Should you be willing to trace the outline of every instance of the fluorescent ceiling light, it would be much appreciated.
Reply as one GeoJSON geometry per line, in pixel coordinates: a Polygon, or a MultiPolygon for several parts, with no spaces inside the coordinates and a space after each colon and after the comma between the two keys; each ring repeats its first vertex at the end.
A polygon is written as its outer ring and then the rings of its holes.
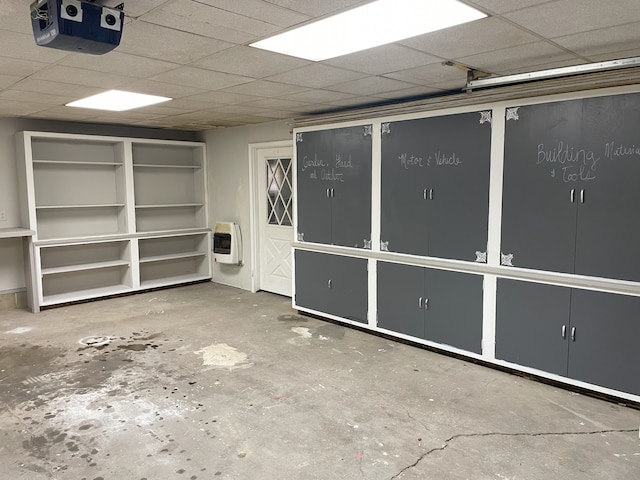
{"type": "Polygon", "coordinates": [[[251,44],[251,46],[314,61],[320,61],[413,37],[486,17],[483,13],[456,0],[379,0],[272,37],[251,44]]]}
{"type": "Polygon", "coordinates": [[[110,90],[108,91],[66,104],[66,106],[84,108],[114,111],[124,111],[151,105],[171,100],[172,98],[115,90],[110,90]]]}

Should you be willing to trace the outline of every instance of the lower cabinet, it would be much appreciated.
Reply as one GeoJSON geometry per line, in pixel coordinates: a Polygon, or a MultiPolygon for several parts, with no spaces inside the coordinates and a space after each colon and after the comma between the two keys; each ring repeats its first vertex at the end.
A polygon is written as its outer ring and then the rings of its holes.
{"type": "Polygon", "coordinates": [[[383,262],[378,262],[377,271],[378,326],[385,329],[480,354],[482,354],[483,276],[383,262]]]}
{"type": "Polygon", "coordinates": [[[367,267],[368,261],[364,259],[327,254],[300,250],[295,250],[295,302],[296,306],[341,317],[346,319],[363,323],[367,323],[368,300],[368,274],[367,267]]]}
{"type": "Polygon", "coordinates": [[[546,285],[499,278],[497,294],[496,337],[496,358],[574,379],[636,395],[640,395],[640,377],[632,373],[640,362],[640,298],[629,296],[546,285]]]}

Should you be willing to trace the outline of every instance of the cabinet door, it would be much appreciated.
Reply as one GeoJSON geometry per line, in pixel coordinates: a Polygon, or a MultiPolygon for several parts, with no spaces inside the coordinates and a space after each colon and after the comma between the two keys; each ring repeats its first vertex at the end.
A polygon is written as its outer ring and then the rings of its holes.
{"type": "Polygon", "coordinates": [[[318,311],[338,316],[347,319],[366,323],[368,307],[368,283],[367,260],[305,251],[295,250],[295,269],[296,305],[318,311]]]}
{"type": "Polygon", "coordinates": [[[428,125],[427,119],[385,123],[382,134],[381,197],[381,241],[388,244],[388,251],[427,256],[428,251],[427,191],[430,183],[428,160],[428,153],[421,143],[415,144],[416,141],[423,138],[427,131],[428,125]]]}
{"type": "Polygon", "coordinates": [[[326,260],[327,255],[299,250],[295,250],[295,301],[296,305],[318,311],[327,311],[330,301],[329,289],[328,282],[331,276],[331,269],[329,264],[326,260]]]}
{"type": "Polygon", "coordinates": [[[329,290],[330,303],[326,306],[324,311],[343,318],[367,324],[368,302],[368,273],[367,269],[368,263],[367,259],[319,254],[324,256],[331,270],[329,290]]]}
{"type": "Polygon", "coordinates": [[[640,177],[640,149],[638,131],[640,124],[640,94],[631,94],[588,99],[584,100],[583,121],[585,148],[582,156],[584,160],[580,166],[584,171],[579,205],[575,273],[636,281],[640,281],[640,228],[637,224],[638,207],[640,203],[640,189],[637,184],[640,177]]]}
{"type": "Polygon", "coordinates": [[[424,314],[423,306],[424,302],[424,268],[384,262],[378,262],[377,268],[378,302],[378,326],[396,332],[419,338],[425,338],[424,314]]]}
{"type": "Polygon", "coordinates": [[[570,332],[569,320],[571,299],[571,289],[567,288],[498,278],[497,289],[496,343],[496,358],[514,363],[565,376],[567,375],[568,339],[570,332]]]}
{"type": "Polygon", "coordinates": [[[640,378],[637,373],[637,367],[640,363],[640,349],[638,341],[640,337],[640,298],[599,292],[586,291],[574,289],[572,293],[571,312],[571,324],[575,331],[575,339],[571,338],[569,353],[569,377],[636,395],[640,394],[640,378]]]}
{"type": "Polygon", "coordinates": [[[371,127],[358,126],[347,128],[338,129],[333,132],[332,147],[333,154],[331,167],[333,172],[334,184],[332,195],[332,237],[331,242],[336,245],[364,248],[366,242],[370,241],[371,237],[372,155],[371,127]]]}
{"type": "Polygon", "coordinates": [[[441,270],[425,269],[425,297],[428,301],[425,307],[425,338],[432,341],[456,347],[470,352],[481,353],[483,311],[483,303],[482,276],[441,270]]]}
{"type": "Polygon", "coordinates": [[[572,159],[581,148],[581,123],[582,101],[578,100],[511,108],[507,109],[506,129],[505,133],[501,252],[514,255],[512,262],[514,266],[570,273],[574,271],[578,178],[573,170],[574,163],[572,159]]]}
{"type": "Polygon", "coordinates": [[[476,251],[487,252],[489,182],[491,135],[491,122],[480,123],[482,116],[478,111],[464,114],[444,116],[431,119],[425,141],[429,142],[429,157],[432,193],[429,202],[429,256],[470,261],[476,261],[476,251]]]}
{"type": "Polygon", "coordinates": [[[334,184],[331,172],[332,131],[318,131],[299,134],[296,142],[297,152],[297,191],[296,195],[297,211],[297,232],[304,235],[303,241],[321,243],[331,243],[331,199],[329,193],[334,184]]]}

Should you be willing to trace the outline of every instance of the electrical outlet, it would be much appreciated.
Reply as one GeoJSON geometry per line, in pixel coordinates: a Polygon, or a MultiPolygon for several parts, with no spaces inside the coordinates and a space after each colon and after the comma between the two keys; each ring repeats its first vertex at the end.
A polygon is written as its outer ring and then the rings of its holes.
{"type": "Polygon", "coordinates": [[[4,211],[0,211],[0,221],[6,221],[7,219],[6,212],[4,211]]]}

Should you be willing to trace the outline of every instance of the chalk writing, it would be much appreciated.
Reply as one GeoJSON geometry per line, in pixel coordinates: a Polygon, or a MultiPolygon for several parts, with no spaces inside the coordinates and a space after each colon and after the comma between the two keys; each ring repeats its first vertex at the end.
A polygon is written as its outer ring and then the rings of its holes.
{"type": "Polygon", "coordinates": [[[312,167],[327,167],[328,165],[324,160],[320,159],[318,159],[317,154],[316,154],[312,160],[308,159],[308,157],[304,155],[302,162],[302,171],[305,171],[307,168],[312,167]]]}
{"type": "Polygon", "coordinates": [[[460,158],[458,157],[456,153],[452,153],[448,155],[439,151],[435,155],[435,159],[436,165],[441,166],[445,165],[456,166],[460,165],[462,163],[460,158]]]}
{"type": "Polygon", "coordinates": [[[324,181],[335,181],[344,182],[344,174],[340,173],[336,173],[335,169],[333,168],[331,169],[322,169],[321,172],[320,179],[324,181]]]}
{"type": "Polygon", "coordinates": [[[423,167],[424,165],[423,158],[412,155],[406,153],[402,153],[398,158],[400,161],[401,166],[408,170],[412,167],[423,167]]]}
{"type": "Polygon", "coordinates": [[[605,145],[605,157],[609,159],[613,160],[620,157],[633,156],[640,156],[640,146],[633,145],[616,144],[613,140],[605,145]]]}
{"type": "Polygon", "coordinates": [[[339,154],[336,155],[335,167],[338,168],[353,168],[353,165],[351,155],[349,155],[348,159],[345,159],[339,154]]]}
{"type": "MultiPolygon", "coordinates": [[[[596,176],[597,165],[600,158],[591,150],[580,149],[564,142],[560,141],[557,146],[547,147],[542,143],[538,144],[537,149],[537,165],[546,164],[559,164],[563,166],[559,168],[561,175],[558,175],[565,183],[594,180],[596,176]]],[[[552,168],[550,173],[552,178],[556,178],[556,168],[552,168]]]]}

